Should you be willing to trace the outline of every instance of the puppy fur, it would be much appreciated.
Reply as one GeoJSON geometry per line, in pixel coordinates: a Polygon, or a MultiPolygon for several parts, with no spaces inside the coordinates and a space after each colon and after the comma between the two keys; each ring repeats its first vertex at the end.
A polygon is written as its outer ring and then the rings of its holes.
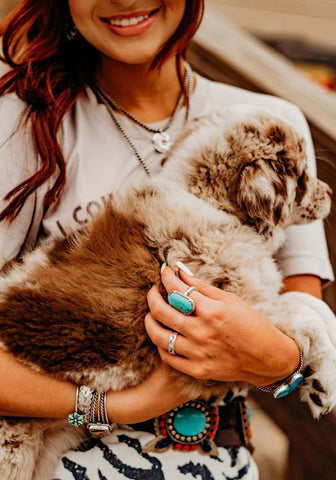
{"type": "MultiPolygon", "coordinates": [[[[303,141],[291,126],[266,112],[247,106],[232,108],[192,122],[177,141],[161,173],[123,195],[115,196],[88,227],[37,249],[0,278],[0,332],[1,346],[31,368],[102,391],[123,389],[139,383],[150,373],[159,360],[157,350],[146,334],[143,321],[148,309],[146,296],[153,283],[160,284],[160,264],[165,262],[174,268],[177,261],[182,261],[200,278],[240,297],[268,318],[280,329],[299,343],[311,372],[301,390],[315,417],[327,411],[335,404],[336,380],[336,356],[325,327],[317,315],[280,295],[281,275],[272,257],[283,242],[287,226],[326,217],[330,208],[330,189],[326,184],[312,177],[307,170],[303,141]],[[318,382],[321,387],[318,392],[313,387],[318,382]]],[[[0,477],[4,480],[45,480],[54,470],[56,461],[67,449],[76,447],[85,435],[84,429],[76,429],[64,421],[1,419],[0,424],[0,477]]],[[[180,388],[188,389],[195,396],[223,395],[231,385],[191,378],[176,372],[180,388]]]]}

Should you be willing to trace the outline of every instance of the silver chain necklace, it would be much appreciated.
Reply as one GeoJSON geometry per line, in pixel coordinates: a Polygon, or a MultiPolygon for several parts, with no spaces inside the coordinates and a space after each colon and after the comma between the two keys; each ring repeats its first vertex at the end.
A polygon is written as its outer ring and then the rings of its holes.
{"type": "MultiPolygon", "coordinates": [[[[181,107],[185,98],[183,91],[180,95],[176,106],[173,113],[164,127],[157,129],[150,127],[134,116],[112,99],[96,82],[92,87],[97,97],[107,108],[109,113],[117,127],[122,134],[129,145],[132,149],[135,155],[149,177],[152,174],[150,168],[142,157],[115,113],[115,109],[120,111],[137,124],[153,134],[152,142],[156,151],[160,153],[168,153],[172,143],[166,130],[170,128],[176,119],[177,114],[181,107]]],[[[190,113],[189,104],[192,92],[192,72],[190,66],[186,63],[186,71],[184,85],[188,93],[188,104],[186,110],[185,122],[189,120],[190,113]]]]}

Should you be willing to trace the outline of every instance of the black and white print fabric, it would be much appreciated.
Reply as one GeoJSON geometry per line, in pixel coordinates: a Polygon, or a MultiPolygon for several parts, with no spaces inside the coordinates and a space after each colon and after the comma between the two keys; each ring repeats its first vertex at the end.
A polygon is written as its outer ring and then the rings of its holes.
{"type": "Polygon", "coordinates": [[[192,452],[181,452],[172,450],[162,453],[144,453],[141,448],[155,437],[150,433],[135,431],[126,426],[120,426],[116,431],[102,439],[96,440],[92,439],[83,444],[77,451],[69,451],[63,457],[57,468],[52,480],[175,480],[258,480],[259,476],[256,465],[249,452],[246,448],[218,449],[218,456],[211,456],[203,455],[196,451],[192,452]]]}

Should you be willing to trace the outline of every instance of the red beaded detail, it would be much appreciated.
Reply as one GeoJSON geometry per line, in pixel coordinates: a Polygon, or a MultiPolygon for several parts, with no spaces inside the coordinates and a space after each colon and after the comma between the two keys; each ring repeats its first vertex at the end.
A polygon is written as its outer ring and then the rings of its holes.
{"type": "Polygon", "coordinates": [[[245,399],[244,401],[240,407],[241,412],[242,424],[242,432],[244,439],[244,440],[247,444],[247,440],[252,438],[252,432],[251,430],[249,418],[247,404],[245,399]]]}

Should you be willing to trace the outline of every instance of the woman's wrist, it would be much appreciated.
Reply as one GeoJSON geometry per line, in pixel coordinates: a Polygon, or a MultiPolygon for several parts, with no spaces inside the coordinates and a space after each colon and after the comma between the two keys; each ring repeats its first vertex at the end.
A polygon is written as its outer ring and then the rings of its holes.
{"type": "Polygon", "coordinates": [[[129,424],[142,422],[162,414],[189,400],[189,398],[181,397],[181,399],[176,398],[169,401],[166,399],[159,403],[157,396],[152,396],[145,393],[139,394],[136,386],[122,391],[116,392],[108,391],[106,398],[107,411],[110,422],[121,424],[129,424]]]}
{"type": "Polygon", "coordinates": [[[111,423],[125,424],[129,424],[142,422],[158,416],[192,399],[178,388],[171,375],[171,369],[161,363],[141,384],[119,391],[108,391],[106,398],[107,413],[111,423]]]}
{"type": "Polygon", "coordinates": [[[298,370],[301,362],[300,350],[295,340],[279,331],[279,338],[272,344],[268,355],[268,371],[263,375],[261,375],[259,380],[253,382],[255,386],[266,388],[275,385],[280,384],[298,370]]]}
{"type": "Polygon", "coordinates": [[[149,414],[147,419],[145,413],[142,412],[141,405],[143,401],[143,396],[141,399],[137,398],[136,391],[136,387],[132,387],[121,391],[108,391],[106,395],[106,403],[107,413],[111,423],[126,424],[137,423],[149,419],[152,415],[149,414]]]}
{"type": "Polygon", "coordinates": [[[303,356],[300,351],[300,363],[297,369],[290,374],[289,376],[274,384],[264,387],[257,386],[258,389],[264,392],[273,394],[274,398],[278,399],[291,393],[302,383],[303,379],[302,371],[304,363],[303,360],[303,356]]]}

